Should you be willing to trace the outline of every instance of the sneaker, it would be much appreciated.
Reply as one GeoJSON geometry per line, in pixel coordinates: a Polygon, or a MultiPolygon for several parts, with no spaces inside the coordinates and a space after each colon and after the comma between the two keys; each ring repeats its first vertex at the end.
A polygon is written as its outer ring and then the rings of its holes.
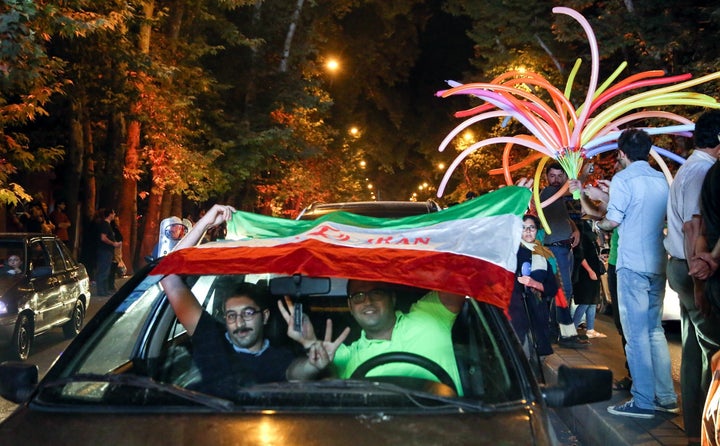
{"type": "Polygon", "coordinates": [[[575,336],[561,337],[559,340],[559,346],[561,347],[575,349],[584,349],[588,347],[591,343],[586,339],[581,339],[576,335],[575,336]]]}
{"type": "Polygon", "coordinates": [[[607,335],[604,334],[593,329],[586,331],[586,336],[587,334],[588,338],[607,338],[607,335]]]}
{"type": "Polygon", "coordinates": [[[646,419],[650,419],[654,418],[655,414],[653,409],[646,409],[640,408],[635,405],[634,399],[630,399],[624,403],[614,406],[610,406],[607,408],[608,412],[614,415],[646,419]]]}
{"type": "Polygon", "coordinates": [[[677,403],[678,402],[673,402],[666,404],[661,404],[656,398],[655,403],[655,411],[657,411],[676,414],[680,412],[680,409],[677,403]]]}

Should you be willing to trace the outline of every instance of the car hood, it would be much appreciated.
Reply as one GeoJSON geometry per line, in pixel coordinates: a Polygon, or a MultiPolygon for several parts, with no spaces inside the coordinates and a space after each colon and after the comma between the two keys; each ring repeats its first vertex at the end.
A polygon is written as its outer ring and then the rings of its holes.
{"type": "Polygon", "coordinates": [[[539,411],[520,408],[500,413],[437,415],[414,414],[396,415],[379,413],[370,415],[307,414],[104,414],[39,412],[22,408],[0,425],[0,438],[12,444],[98,445],[111,444],[116,446],[129,445],[164,444],[196,446],[200,444],[225,445],[331,445],[346,444],[379,446],[404,444],[421,445],[465,445],[492,444],[515,445],[549,444],[546,428],[539,411]]]}

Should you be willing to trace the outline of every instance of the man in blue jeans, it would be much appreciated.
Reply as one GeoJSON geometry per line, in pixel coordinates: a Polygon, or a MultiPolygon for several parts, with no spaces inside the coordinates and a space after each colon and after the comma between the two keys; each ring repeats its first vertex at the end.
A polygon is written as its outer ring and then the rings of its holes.
{"type": "Polygon", "coordinates": [[[608,407],[608,412],[615,415],[639,418],[653,418],[656,410],[678,412],[677,397],[674,391],[668,347],[661,321],[666,277],[665,272],[666,255],[663,245],[663,233],[669,187],[662,173],[652,168],[647,161],[652,144],[649,135],[641,129],[627,129],[618,138],[618,153],[617,158],[623,169],[614,176],[610,188],[610,197],[605,217],[595,223],[596,229],[610,231],[617,226],[619,235],[617,264],[618,296],[621,323],[626,340],[626,356],[633,379],[631,390],[632,398],[622,404],[608,407]]]}
{"type": "MultiPolygon", "coordinates": [[[[574,262],[573,249],[580,242],[580,234],[576,226],[570,217],[563,196],[544,208],[544,212],[551,232],[542,239],[544,245],[550,249],[555,257],[562,284],[562,289],[568,302],[572,299],[573,292],[572,287],[572,271],[574,262]]],[[[576,328],[573,322],[569,307],[555,306],[555,311],[553,315],[560,331],[558,343],[561,347],[574,348],[586,348],[589,344],[587,338],[581,339],[578,335],[576,328]]],[[[548,185],[540,192],[540,199],[544,201],[551,197],[561,189],[568,179],[560,163],[551,163],[546,169],[546,178],[548,185]]]]}

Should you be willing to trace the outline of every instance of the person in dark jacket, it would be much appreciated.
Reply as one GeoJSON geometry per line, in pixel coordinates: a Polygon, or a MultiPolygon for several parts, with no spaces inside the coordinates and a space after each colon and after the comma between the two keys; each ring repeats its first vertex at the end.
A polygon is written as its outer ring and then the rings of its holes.
{"type": "Polygon", "coordinates": [[[517,253],[517,268],[516,272],[517,280],[514,286],[508,311],[511,318],[511,323],[518,337],[523,344],[531,346],[537,349],[537,354],[543,356],[553,353],[550,338],[550,303],[558,291],[558,287],[552,267],[548,259],[552,257],[552,252],[541,244],[536,238],[537,232],[540,227],[540,221],[534,215],[524,215],[523,220],[523,232],[520,246],[517,253]]]}
{"type": "Polygon", "coordinates": [[[598,248],[595,235],[586,219],[576,223],[581,235],[581,243],[574,249],[575,269],[577,273],[574,279],[573,288],[574,292],[573,299],[577,307],[573,316],[575,327],[579,326],[583,318],[585,318],[586,328],[586,335],[590,338],[606,338],[606,335],[594,329],[597,304],[601,303],[599,278],[602,274],[603,266],[598,254],[598,248]]]}

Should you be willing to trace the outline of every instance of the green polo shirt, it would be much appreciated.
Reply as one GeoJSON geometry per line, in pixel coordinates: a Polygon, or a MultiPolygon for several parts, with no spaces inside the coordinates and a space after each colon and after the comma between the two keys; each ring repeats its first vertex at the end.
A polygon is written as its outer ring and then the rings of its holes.
{"type": "MultiPolygon", "coordinates": [[[[364,329],[359,339],[348,346],[343,344],[338,348],[333,361],[334,366],[339,377],[346,379],[350,377],[357,367],[369,359],[383,353],[392,352],[407,352],[417,354],[435,361],[449,373],[455,383],[459,395],[462,395],[462,389],[455,359],[451,335],[451,331],[456,315],[445,307],[440,300],[437,292],[432,291],[413,304],[407,314],[396,311],[396,320],[390,340],[367,339],[364,329]]],[[[377,367],[369,372],[367,376],[406,376],[438,381],[433,374],[420,367],[405,363],[393,363],[377,367]]]]}

